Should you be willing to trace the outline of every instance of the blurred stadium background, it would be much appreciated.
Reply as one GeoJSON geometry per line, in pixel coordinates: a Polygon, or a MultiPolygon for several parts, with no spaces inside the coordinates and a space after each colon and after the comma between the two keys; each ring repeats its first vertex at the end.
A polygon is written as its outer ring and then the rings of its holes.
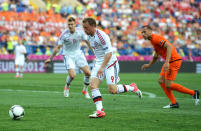
{"type": "MultiPolygon", "coordinates": [[[[76,20],[77,26],[81,26],[82,19],[87,16],[94,17],[97,21],[98,26],[108,34],[109,34],[111,39],[116,56],[119,57],[119,61],[147,61],[151,59],[153,50],[148,42],[144,40],[140,34],[139,28],[144,25],[149,24],[153,27],[154,32],[164,35],[177,49],[183,58],[184,61],[193,61],[197,62],[201,61],[201,19],[200,15],[201,9],[201,4],[200,0],[170,0],[172,1],[164,0],[111,0],[57,0],[0,0],[0,50],[1,68],[2,72],[14,72],[14,63],[8,63],[8,60],[14,60],[13,54],[15,46],[18,42],[23,42],[26,47],[28,55],[30,56],[29,60],[45,60],[52,52],[53,48],[56,44],[59,36],[64,29],[67,28],[67,16],[72,15],[76,16],[76,20]]],[[[86,45],[83,42],[81,48],[89,61],[93,59],[93,55],[92,51],[88,49],[86,45]]],[[[192,65],[193,71],[191,72],[201,72],[200,65],[194,64],[192,65]]],[[[61,61],[63,57],[57,57],[54,59],[61,61]]],[[[34,63],[30,63],[30,67],[34,66],[34,63]]],[[[36,63],[35,65],[42,65],[42,63],[36,63]]]]}
{"type": "MultiPolygon", "coordinates": [[[[201,55],[201,0],[76,0],[0,0],[0,123],[0,130],[78,130],[104,130],[113,131],[122,130],[186,130],[201,130],[200,122],[201,110],[201,106],[194,106],[192,98],[183,94],[175,93],[175,95],[181,104],[180,110],[164,110],[160,108],[169,102],[165,95],[159,86],[157,81],[162,62],[158,62],[149,70],[142,73],[140,67],[143,63],[147,63],[152,57],[153,50],[150,44],[143,40],[138,28],[149,23],[153,28],[155,32],[164,35],[175,46],[183,58],[184,62],[180,71],[186,73],[179,73],[176,81],[191,89],[197,89],[201,90],[201,74],[201,55]],[[66,74],[47,74],[44,72],[62,73],[66,73],[65,69],[62,62],[62,56],[58,55],[51,67],[44,69],[43,64],[44,60],[48,58],[57,42],[59,36],[64,29],[68,27],[66,18],[70,15],[75,15],[78,26],[81,26],[81,22],[84,17],[89,16],[94,17],[97,21],[98,26],[110,36],[115,53],[120,62],[121,71],[120,75],[122,83],[131,83],[134,79],[144,93],[144,98],[140,101],[133,94],[112,96],[108,93],[105,82],[102,84],[100,89],[103,94],[105,110],[108,114],[106,118],[97,120],[91,120],[87,117],[93,110],[94,105],[81,96],[81,88],[83,79],[82,75],[78,75],[72,84],[72,97],[69,99],[63,99],[63,87],[65,82],[66,74]],[[23,79],[15,79],[13,73],[15,72],[14,65],[14,54],[15,45],[20,42],[23,42],[28,52],[29,60],[25,66],[25,72],[29,72],[29,74],[25,74],[23,79]],[[11,121],[8,116],[8,109],[15,104],[21,104],[25,109],[25,118],[21,121],[11,121]],[[150,93],[155,96],[156,100],[150,97],[150,93]]],[[[94,58],[92,51],[88,49],[83,42],[81,48],[91,65],[94,58]]]]}
{"type": "MultiPolygon", "coordinates": [[[[142,25],[151,24],[155,31],[165,36],[169,41],[175,45],[182,56],[189,56],[191,61],[193,56],[201,56],[201,20],[200,16],[201,6],[200,0],[172,0],[170,1],[156,0],[83,0],[22,0],[0,0],[0,13],[1,17],[0,22],[0,47],[1,49],[0,54],[12,54],[15,46],[20,41],[22,40],[28,51],[28,54],[33,54],[40,55],[45,54],[49,55],[52,51],[53,46],[55,45],[60,34],[67,26],[66,16],[71,15],[75,15],[77,18],[77,23],[79,27],[84,16],[90,16],[96,18],[99,27],[108,34],[109,34],[117,56],[127,55],[128,56],[142,56],[151,55],[152,53],[151,45],[144,41],[138,30],[142,25]]],[[[85,45],[82,45],[82,49],[86,56],[93,55],[91,51],[87,49],[85,45]]]]}

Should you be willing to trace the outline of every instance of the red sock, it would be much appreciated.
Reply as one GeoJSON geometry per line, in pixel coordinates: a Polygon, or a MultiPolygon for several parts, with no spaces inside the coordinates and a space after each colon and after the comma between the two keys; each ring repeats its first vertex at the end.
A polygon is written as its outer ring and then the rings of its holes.
{"type": "Polygon", "coordinates": [[[171,89],[165,87],[165,83],[163,83],[159,85],[163,88],[163,89],[165,93],[171,102],[172,104],[176,104],[176,100],[171,90],[171,89]]]}
{"type": "Polygon", "coordinates": [[[194,90],[189,90],[191,89],[185,88],[185,87],[181,85],[176,83],[172,83],[170,86],[171,89],[182,93],[189,94],[193,96],[195,94],[194,90]]]}

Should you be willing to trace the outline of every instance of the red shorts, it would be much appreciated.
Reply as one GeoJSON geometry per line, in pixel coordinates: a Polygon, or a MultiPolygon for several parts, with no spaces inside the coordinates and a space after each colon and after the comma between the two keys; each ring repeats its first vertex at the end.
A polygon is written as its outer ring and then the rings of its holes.
{"type": "Polygon", "coordinates": [[[161,75],[162,76],[167,80],[175,80],[177,73],[181,66],[182,62],[182,60],[177,60],[179,61],[173,61],[173,62],[169,64],[169,68],[167,72],[164,72],[164,64],[161,70],[160,76],[161,75]]]}

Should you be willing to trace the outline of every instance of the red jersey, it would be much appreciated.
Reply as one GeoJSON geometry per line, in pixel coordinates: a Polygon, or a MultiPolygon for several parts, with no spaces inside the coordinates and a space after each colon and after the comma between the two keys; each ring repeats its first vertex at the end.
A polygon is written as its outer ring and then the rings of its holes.
{"type": "Polygon", "coordinates": [[[178,53],[176,49],[168,40],[161,36],[156,34],[152,34],[152,36],[151,43],[155,50],[157,54],[159,54],[165,61],[166,57],[166,54],[167,50],[168,49],[164,48],[164,44],[167,43],[171,45],[172,46],[172,50],[171,54],[170,61],[171,62],[178,60],[182,59],[181,58],[181,57],[178,53]]]}

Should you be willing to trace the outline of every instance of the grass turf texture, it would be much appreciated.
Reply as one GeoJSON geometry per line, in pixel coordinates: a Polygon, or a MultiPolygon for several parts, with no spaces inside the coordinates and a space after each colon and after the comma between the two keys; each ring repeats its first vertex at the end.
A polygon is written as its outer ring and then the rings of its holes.
{"type": "MultiPolygon", "coordinates": [[[[180,105],[180,109],[162,109],[162,107],[170,103],[162,90],[162,88],[158,85],[157,81],[159,74],[120,74],[121,79],[120,83],[129,84],[133,81],[137,83],[142,92],[147,92],[155,94],[156,98],[150,98],[146,93],[141,100],[134,94],[128,93],[113,95],[109,94],[105,82],[103,82],[100,88],[102,94],[104,109],[106,113],[106,117],[102,119],[89,119],[88,116],[90,114],[95,110],[95,106],[92,100],[85,99],[81,92],[83,85],[83,75],[78,75],[72,83],[70,91],[70,98],[63,98],[63,89],[65,82],[66,74],[25,74],[23,79],[18,79],[14,78],[14,74],[0,74],[0,130],[9,130],[13,131],[18,130],[48,130],[46,131],[83,130],[89,131],[102,130],[114,131],[123,130],[127,131],[130,130],[158,130],[162,131],[167,130],[201,130],[201,126],[200,122],[201,116],[201,105],[195,106],[192,98],[190,95],[174,92],[175,95],[180,105]],[[25,115],[23,119],[14,121],[8,115],[8,111],[13,104],[18,104],[24,107],[25,111],[25,115]]],[[[177,77],[176,82],[185,86],[191,89],[197,89],[201,90],[201,74],[184,74],[180,73],[177,77]]]]}

